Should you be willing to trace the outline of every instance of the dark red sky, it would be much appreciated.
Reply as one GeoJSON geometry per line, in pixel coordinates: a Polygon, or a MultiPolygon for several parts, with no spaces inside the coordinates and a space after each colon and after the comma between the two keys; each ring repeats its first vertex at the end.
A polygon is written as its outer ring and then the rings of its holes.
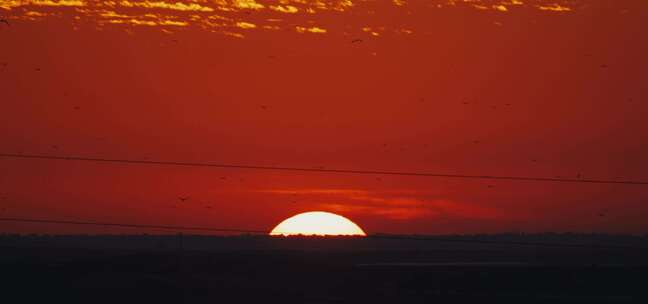
{"type": "MultiPolygon", "coordinates": [[[[196,1],[179,4],[150,1],[27,1],[22,4],[0,0],[0,15],[12,25],[0,24],[0,152],[307,167],[555,177],[648,180],[648,122],[648,57],[648,3],[644,1],[330,1],[196,1]]],[[[648,232],[648,188],[643,186],[468,180],[168,167],[0,158],[0,216],[266,229],[295,213],[314,210],[332,211],[351,218],[367,232],[416,233],[454,233],[520,231],[648,232]],[[177,196],[191,197],[181,204],[177,196]]],[[[1,232],[133,232],[125,230],[0,223],[1,232]]]]}

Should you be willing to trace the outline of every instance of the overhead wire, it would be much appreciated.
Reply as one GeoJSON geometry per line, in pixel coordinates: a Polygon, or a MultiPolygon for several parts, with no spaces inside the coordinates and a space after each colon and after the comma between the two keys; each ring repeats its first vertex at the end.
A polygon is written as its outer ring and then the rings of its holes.
{"type": "Polygon", "coordinates": [[[433,177],[467,179],[506,180],[540,182],[588,183],[596,184],[648,185],[648,181],[628,180],[595,179],[573,178],[557,178],[525,176],[485,175],[477,175],[431,172],[394,171],[384,170],[333,169],[281,166],[265,166],[245,164],[212,163],[208,162],[166,161],[107,158],[68,156],[46,155],[0,153],[0,157],[26,159],[58,160],[63,161],[78,161],[140,165],[153,165],[174,166],[197,167],[206,167],[232,169],[266,170],[283,171],[346,174],[379,175],[413,176],[416,177],[433,177]]]}
{"type": "MultiPolygon", "coordinates": [[[[380,233],[376,233],[363,236],[356,236],[359,238],[382,239],[392,240],[423,241],[453,243],[480,244],[493,245],[523,246],[540,247],[569,248],[610,249],[623,249],[648,250],[648,247],[618,245],[614,244],[594,244],[572,243],[544,242],[529,242],[485,239],[476,237],[446,237],[424,236],[399,235],[380,233]]],[[[142,229],[158,229],[178,231],[226,232],[227,233],[236,233],[252,235],[261,235],[270,236],[270,232],[265,230],[260,230],[233,228],[220,228],[204,227],[184,226],[162,225],[138,224],[85,221],[77,221],[27,218],[0,218],[0,222],[13,222],[39,224],[59,224],[76,225],[116,227],[142,229]]],[[[282,232],[277,232],[275,236],[280,237],[282,232]]]]}

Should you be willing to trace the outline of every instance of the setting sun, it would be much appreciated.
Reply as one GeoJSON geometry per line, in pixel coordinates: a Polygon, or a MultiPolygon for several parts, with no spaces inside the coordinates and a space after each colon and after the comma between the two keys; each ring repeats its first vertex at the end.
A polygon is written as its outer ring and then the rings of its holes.
{"type": "Polygon", "coordinates": [[[315,211],[302,213],[289,218],[283,221],[274,228],[269,235],[345,235],[366,236],[365,232],[356,224],[350,220],[342,216],[327,212],[315,211]]]}

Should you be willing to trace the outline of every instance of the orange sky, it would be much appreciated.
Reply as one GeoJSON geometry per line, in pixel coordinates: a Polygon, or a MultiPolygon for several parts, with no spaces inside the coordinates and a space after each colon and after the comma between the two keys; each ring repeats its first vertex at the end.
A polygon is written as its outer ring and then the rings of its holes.
{"type": "MultiPolygon", "coordinates": [[[[0,23],[0,152],[265,165],[434,172],[469,174],[575,177],[578,173],[587,178],[648,180],[648,132],[647,39],[648,2],[639,0],[591,1],[470,1],[448,0],[386,1],[226,0],[166,2],[162,1],[0,0],[0,16],[11,24],[0,23]]],[[[0,216],[268,229],[297,212],[316,210],[336,212],[356,221],[367,233],[458,233],[520,231],[648,232],[648,189],[644,186],[574,184],[302,173],[103,164],[0,158],[0,216]],[[191,197],[182,204],[177,196],[191,197]]],[[[0,231],[45,232],[134,232],[130,230],[0,223],[0,231]]]]}

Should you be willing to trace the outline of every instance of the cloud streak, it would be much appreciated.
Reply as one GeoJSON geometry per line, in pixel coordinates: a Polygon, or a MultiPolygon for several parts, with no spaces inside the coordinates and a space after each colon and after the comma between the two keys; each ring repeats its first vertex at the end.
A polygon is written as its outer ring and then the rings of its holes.
{"type": "Polygon", "coordinates": [[[425,218],[436,218],[443,217],[486,220],[501,218],[503,213],[493,208],[442,198],[429,198],[412,196],[417,192],[411,191],[395,191],[383,192],[358,189],[273,189],[259,192],[280,195],[304,196],[306,201],[310,200],[319,209],[348,214],[358,214],[378,216],[394,220],[407,220],[425,218]]]}
{"type": "Polygon", "coordinates": [[[431,0],[427,2],[411,2],[399,0],[388,1],[378,0],[361,1],[339,0],[214,0],[210,1],[194,0],[173,1],[157,0],[129,0],[109,1],[85,0],[0,0],[0,9],[9,10],[11,19],[32,20],[45,19],[55,15],[68,14],[73,16],[74,20],[92,21],[100,27],[111,24],[159,26],[162,30],[171,26],[195,26],[224,34],[233,33],[240,38],[244,37],[239,30],[272,31],[279,29],[288,29],[300,34],[318,35],[329,34],[342,34],[335,24],[340,22],[347,23],[345,15],[353,13],[354,19],[366,17],[367,24],[350,31],[364,30],[362,34],[378,37],[390,33],[415,32],[397,27],[387,28],[383,25],[370,24],[376,21],[372,16],[379,11],[393,11],[399,14],[405,14],[409,10],[415,10],[422,13],[436,9],[470,8],[482,11],[497,11],[503,13],[511,13],[520,8],[526,8],[548,12],[568,12],[574,10],[576,2],[564,0],[472,0],[431,0]],[[229,15],[225,20],[213,21],[219,14],[229,15]],[[160,19],[169,21],[150,20],[149,15],[158,15],[160,19]],[[321,18],[321,25],[317,14],[327,13],[326,18],[321,18]],[[255,27],[245,27],[240,24],[255,24],[255,27]],[[302,23],[306,17],[308,25],[302,23]],[[129,18],[118,17],[127,15],[129,18]],[[285,18],[290,20],[281,21],[285,18]],[[260,18],[254,16],[265,16],[260,18]]]}

